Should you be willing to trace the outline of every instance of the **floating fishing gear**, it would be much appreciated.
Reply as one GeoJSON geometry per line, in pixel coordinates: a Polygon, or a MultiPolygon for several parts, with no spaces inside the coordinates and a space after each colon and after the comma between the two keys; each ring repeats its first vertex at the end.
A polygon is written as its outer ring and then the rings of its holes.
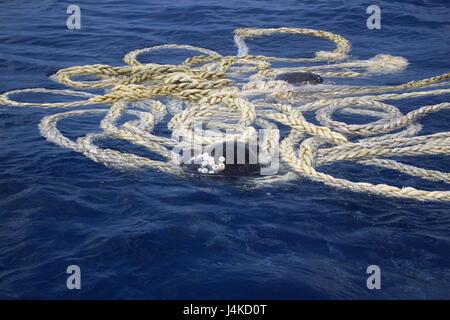
{"type": "Polygon", "coordinates": [[[194,172],[196,171],[201,174],[209,174],[227,176],[242,176],[255,175],[261,173],[261,161],[258,161],[257,152],[258,154],[258,146],[240,142],[238,141],[226,141],[206,148],[204,153],[190,158],[188,163],[182,166],[194,172]]]}
{"type": "Polygon", "coordinates": [[[324,183],[330,186],[392,197],[405,198],[427,201],[431,200],[450,201],[450,190],[419,190],[414,188],[355,182],[318,171],[321,166],[342,161],[352,161],[358,164],[392,169],[427,180],[450,183],[450,173],[407,165],[388,157],[450,154],[450,131],[419,136],[422,126],[416,121],[429,114],[450,108],[450,103],[446,102],[421,107],[404,114],[396,106],[384,102],[450,93],[449,83],[450,73],[398,85],[384,86],[330,86],[320,80],[332,78],[358,78],[401,71],[409,65],[405,58],[382,54],[367,60],[350,60],[351,43],[340,35],[320,30],[288,28],[263,29],[245,28],[235,30],[235,42],[238,48],[237,56],[223,56],[211,50],[185,45],[162,45],[133,51],[124,56],[125,66],[115,67],[100,64],[74,67],[60,70],[51,78],[69,88],[105,90],[99,94],[69,90],[29,89],[9,91],[0,95],[0,105],[21,107],[70,108],[97,105],[107,106],[102,108],[78,109],[57,113],[44,117],[39,125],[40,133],[51,142],[81,153],[95,161],[111,167],[128,170],[150,167],[172,174],[185,176],[188,169],[195,169],[197,174],[216,176],[227,174],[251,174],[276,163],[279,155],[286,172],[264,178],[264,184],[301,177],[324,183]],[[277,33],[306,35],[326,39],[337,44],[334,51],[317,51],[313,57],[287,58],[250,55],[245,40],[277,33]],[[233,140],[250,147],[258,140],[257,163],[228,164],[223,158],[204,150],[233,140]],[[104,114],[100,124],[101,132],[89,133],[75,140],[68,139],[57,128],[58,120],[90,114],[104,114]],[[138,62],[138,55],[163,49],[193,50],[201,54],[189,58],[179,65],[138,62]],[[122,139],[147,149],[166,160],[158,160],[97,146],[99,140],[110,138],[122,139]],[[11,96],[28,92],[48,93],[78,97],[77,101],[53,103],[26,103],[13,100],[11,96]],[[332,119],[336,113],[376,117],[378,120],[365,124],[349,124],[332,119]],[[198,152],[183,163],[180,154],[173,151],[184,147],[198,152]],[[172,134],[171,138],[155,134],[157,124],[165,124],[172,134]],[[275,63],[293,63],[302,66],[274,67],[275,63]],[[132,115],[135,119],[118,124],[124,115],[132,115]],[[73,80],[81,76],[93,76],[98,80],[73,80]],[[316,123],[304,119],[307,113],[315,115],[316,123]],[[288,128],[289,134],[280,133],[281,125],[288,128]]]}
{"type": "Polygon", "coordinates": [[[208,174],[215,174],[219,173],[225,169],[225,159],[224,157],[220,157],[218,163],[216,163],[215,159],[216,158],[207,153],[202,153],[204,154],[194,157],[192,157],[188,165],[194,165],[199,162],[200,162],[200,167],[196,168],[199,173],[208,174]]]}

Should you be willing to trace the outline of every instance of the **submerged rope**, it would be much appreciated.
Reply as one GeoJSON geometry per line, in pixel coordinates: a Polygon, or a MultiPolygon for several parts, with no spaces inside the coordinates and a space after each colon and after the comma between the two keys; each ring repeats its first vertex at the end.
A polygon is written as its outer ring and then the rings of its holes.
{"type": "Polygon", "coordinates": [[[148,166],[173,174],[184,175],[179,165],[181,159],[172,150],[182,144],[200,151],[204,147],[230,140],[253,142],[258,138],[257,128],[266,129],[260,140],[260,162],[267,164],[274,161],[278,151],[284,164],[288,165],[289,173],[272,177],[272,181],[292,179],[299,176],[340,188],[388,196],[421,200],[450,200],[450,191],[429,191],[406,187],[400,188],[383,184],[355,182],[335,177],[316,170],[321,166],[339,161],[353,161],[359,164],[377,166],[392,169],[428,180],[450,183],[450,173],[414,167],[385,157],[393,156],[450,155],[450,131],[426,135],[418,135],[422,128],[416,121],[429,114],[450,108],[449,102],[420,107],[404,115],[397,107],[382,101],[446,94],[450,92],[448,87],[449,73],[430,78],[394,86],[308,86],[300,88],[275,78],[279,74],[298,72],[312,72],[325,77],[361,77],[382,73],[392,73],[404,69],[408,63],[405,58],[379,54],[372,59],[348,61],[351,44],[341,36],[320,30],[288,28],[268,29],[247,28],[235,30],[235,42],[238,47],[238,56],[223,56],[211,50],[185,45],[164,45],[132,51],[123,58],[127,66],[92,65],[80,66],[60,70],[51,78],[60,83],[78,89],[106,89],[105,93],[100,95],[74,90],[52,90],[41,88],[9,91],[0,95],[0,104],[19,107],[36,106],[47,108],[66,108],[100,104],[110,107],[99,109],[83,109],[57,113],[43,118],[39,126],[41,134],[53,143],[82,153],[93,160],[108,166],[124,169],[136,169],[148,166]],[[244,40],[277,33],[301,34],[326,39],[337,44],[334,51],[319,51],[311,58],[284,58],[250,55],[244,40]],[[57,128],[58,121],[65,118],[89,114],[105,114],[100,123],[101,132],[88,134],[73,141],[64,136],[57,128]],[[138,56],[144,53],[164,49],[194,50],[202,54],[187,59],[179,65],[173,65],[138,62],[138,56]],[[118,138],[146,148],[164,160],[158,160],[97,146],[96,141],[107,138],[118,138]],[[25,103],[11,99],[12,95],[27,92],[48,93],[81,97],[78,101],[51,103],[25,103]],[[361,125],[347,124],[332,119],[336,112],[376,117],[380,120],[361,125]],[[171,115],[166,126],[178,140],[157,135],[154,131],[157,125],[164,122],[167,114],[171,115]],[[313,66],[274,68],[271,63],[313,63],[313,66]],[[278,150],[279,123],[290,128],[289,134],[282,139],[278,150]],[[315,113],[317,124],[307,121],[303,115],[309,112],[315,113]],[[126,113],[138,119],[118,124],[126,113]],[[94,77],[98,80],[73,80],[81,76],[94,77]]]}

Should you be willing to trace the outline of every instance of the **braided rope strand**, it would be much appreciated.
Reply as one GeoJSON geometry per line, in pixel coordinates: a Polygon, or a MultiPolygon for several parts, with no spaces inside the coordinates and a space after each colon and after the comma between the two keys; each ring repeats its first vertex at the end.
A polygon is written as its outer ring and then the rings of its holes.
{"type": "Polygon", "coordinates": [[[450,201],[450,190],[420,190],[410,187],[401,188],[384,184],[372,184],[333,177],[318,170],[320,166],[341,161],[352,161],[358,164],[386,168],[431,181],[450,183],[450,173],[416,167],[388,158],[427,155],[449,156],[450,152],[450,131],[421,135],[422,126],[416,122],[429,114],[449,111],[450,102],[422,106],[404,114],[394,105],[384,102],[421,97],[450,94],[450,73],[391,86],[308,86],[301,88],[277,79],[278,75],[297,72],[313,72],[323,77],[340,78],[360,78],[378,74],[395,73],[407,67],[408,62],[405,58],[382,54],[367,60],[350,60],[351,43],[341,36],[327,31],[295,28],[275,28],[267,29],[245,28],[235,30],[234,37],[238,52],[236,56],[223,56],[214,51],[188,45],[169,44],[134,50],[124,56],[125,66],[116,67],[100,64],[72,67],[60,70],[50,77],[61,84],[75,89],[105,91],[98,94],[72,90],[52,90],[41,88],[14,90],[0,94],[0,105],[19,107],[70,108],[99,105],[107,107],[75,110],[56,113],[43,118],[38,127],[43,137],[58,145],[81,153],[92,160],[110,167],[128,170],[135,170],[150,167],[171,174],[185,176],[184,172],[174,159],[173,147],[177,147],[177,141],[154,133],[158,123],[166,125],[170,132],[195,150],[229,140],[247,142],[255,140],[258,128],[266,129],[260,148],[262,162],[269,164],[278,153],[279,125],[287,126],[289,132],[279,144],[279,154],[288,172],[261,180],[261,185],[303,177],[335,187],[385,196],[426,201],[450,201]],[[332,51],[318,51],[311,57],[284,58],[250,54],[245,40],[274,34],[303,35],[325,39],[334,43],[337,47],[332,51]],[[100,123],[101,133],[89,133],[73,141],[63,135],[57,128],[59,120],[69,117],[105,114],[100,123]],[[138,60],[139,55],[159,50],[185,50],[199,52],[178,65],[149,63],[143,63],[138,60]],[[121,139],[145,148],[165,160],[157,160],[100,147],[95,142],[108,138],[121,139]],[[12,97],[25,93],[44,93],[70,96],[72,101],[36,103],[15,101],[12,97]],[[378,118],[365,124],[349,124],[332,119],[336,113],[378,118]],[[271,65],[277,62],[294,63],[302,66],[276,68],[271,65]],[[305,113],[314,113],[318,125],[305,119],[305,113]],[[118,125],[125,114],[138,118],[118,125]],[[95,80],[73,80],[77,76],[95,80]]]}

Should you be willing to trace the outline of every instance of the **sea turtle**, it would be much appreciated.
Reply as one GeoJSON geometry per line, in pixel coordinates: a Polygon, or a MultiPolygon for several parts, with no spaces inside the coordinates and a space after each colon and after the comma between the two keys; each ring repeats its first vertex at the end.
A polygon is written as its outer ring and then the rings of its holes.
{"type": "MultiPolygon", "coordinates": [[[[184,170],[204,176],[227,176],[234,177],[241,176],[256,175],[261,173],[261,165],[258,161],[258,146],[235,141],[227,141],[212,146],[205,149],[202,154],[190,158],[189,162],[182,165],[184,170]]],[[[292,73],[285,73],[277,76],[276,80],[283,80],[291,84],[297,85],[316,84],[324,82],[322,77],[316,74],[305,72],[296,72],[292,73]]]]}
{"type": "Polygon", "coordinates": [[[319,75],[313,73],[307,72],[295,72],[291,73],[285,73],[281,74],[276,77],[276,80],[282,80],[294,85],[299,85],[318,84],[323,83],[323,78],[319,75]]]}

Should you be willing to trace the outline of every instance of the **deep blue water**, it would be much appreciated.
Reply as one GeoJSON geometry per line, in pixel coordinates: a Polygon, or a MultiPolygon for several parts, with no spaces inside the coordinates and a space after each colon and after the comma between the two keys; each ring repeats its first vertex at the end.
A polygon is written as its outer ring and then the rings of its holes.
{"type": "MultiPolygon", "coordinates": [[[[211,299],[263,298],[280,299],[356,298],[369,299],[392,298],[450,298],[450,206],[445,203],[427,203],[378,197],[334,189],[321,184],[303,180],[282,187],[248,190],[237,182],[202,180],[184,180],[151,170],[137,173],[109,169],[79,154],[52,144],[40,136],[37,125],[43,117],[58,111],[38,108],[16,108],[0,106],[0,298],[64,298],[211,299]],[[366,286],[366,267],[373,264],[381,266],[381,290],[368,290],[366,286]],[[79,265],[82,273],[82,290],[68,290],[66,268],[73,264],[79,265]]],[[[450,5],[447,0],[385,1],[212,1],[170,0],[90,1],[0,1],[0,92],[29,87],[63,88],[47,78],[59,69],[76,65],[97,64],[122,65],[122,56],[133,49],[167,43],[188,44],[212,49],[227,55],[236,54],[231,31],[239,27],[300,27],[322,29],[340,34],[352,41],[354,58],[366,59],[380,53],[405,56],[410,62],[408,69],[398,74],[351,81],[352,84],[396,84],[450,72],[450,5]],[[372,4],[381,6],[382,30],[366,29],[366,7],[372,4]],[[81,30],[66,30],[66,8],[71,3],[81,7],[81,30]]],[[[325,169],[329,172],[352,180],[449,190],[446,184],[426,182],[385,169],[339,164],[325,169]]],[[[332,48],[326,41],[292,36],[273,36],[250,41],[251,52],[279,56],[307,56],[318,50],[332,48]]],[[[99,117],[61,121],[61,130],[72,138],[96,129],[99,117]]],[[[450,112],[442,111],[422,120],[425,133],[449,131],[450,112]]],[[[449,95],[394,102],[404,113],[424,105],[449,101],[449,95]]],[[[450,172],[448,157],[408,157],[407,162],[450,172]]],[[[177,52],[158,55],[148,55],[143,59],[164,63],[182,62],[177,52]]],[[[34,102],[39,96],[27,95],[34,102]]]]}

